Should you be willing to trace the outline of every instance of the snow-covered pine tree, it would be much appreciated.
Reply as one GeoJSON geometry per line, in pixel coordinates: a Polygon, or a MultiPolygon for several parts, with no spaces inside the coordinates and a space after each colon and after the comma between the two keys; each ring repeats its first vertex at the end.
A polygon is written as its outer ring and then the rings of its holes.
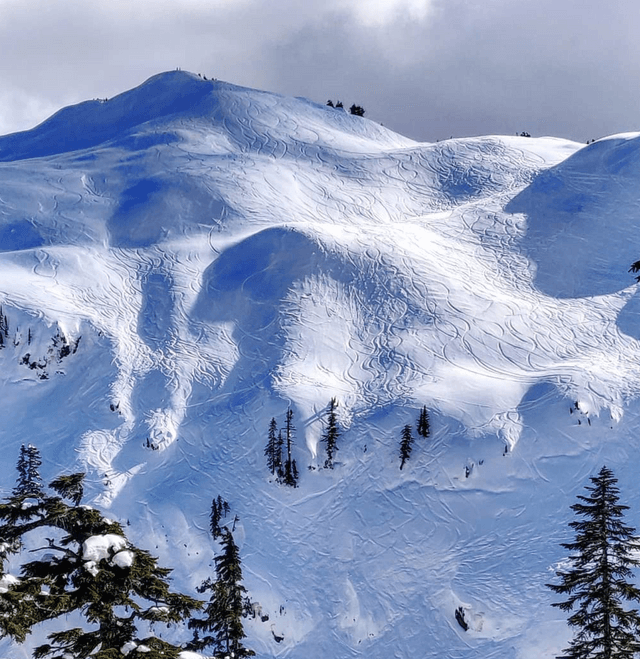
{"type": "Polygon", "coordinates": [[[277,429],[277,423],[275,418],[272,418],[269,426],[268,435],[268,441],[264,451],[267,461],[267,465],[272,474],[275,475],[282,471],[282,437],[278,438],[277,429]]]}
{"type": "Polygon", "coordinates": [[[60,619],[63,630],[48,635],[49,642],[34,649],[34,659],[87,659],[143,659],[175,659],[181,649],[155,635],[149,625],[154,622],[177,623],[189,617],[193,610],[201,608],[202,603],[190,597],[170,591],[168,583],[169,569],[158,567],[155,557],[129,543],[119,523],[108,520],[96,509],[80,504],[83,474],[60,477],[49,485],[55,494],[42,493],[26,507],[19,505],[25,495],[15,495],[0,505],[0,536],[3,545],[23,547],[40,557],[22,564],[20,578],[4,575],[5,592],[0,592],[0,634],[22,643],[38,623],[60,619]],[[86,622],[86,627],[67,628],[66,615],[80,612],[86,622]],[[42,542],[43,532],[47,533],[46,542],[42,542]]]}
{"type": "Polygon", "coordinates": [[[292,457],[293,433],[295,429],[292,422],[293,416],[293,410],[289,408],[286,415],[285,428],[285,438],[287,454],[287,458],[285,462],[284,468],[283,483],[292,487],[297,487],[298,475],[297,467],[295,461],[292,457]]]}
{"type": "Polygon", "coordinates": [[[424,438],[428,438],[430,434],[430,420],[428,412],[426,406],[423,407],[420,413],[417,425],[417,434],[424,438]]]}
{"type": "Polygon", "coordinates": [[[242,570],[238,548],[229,529],[223,528],[221,532],[222,553],[215,558],[216,580],[206,579],[198,590],[199,593],[211,592],[210,600],[204,607],[205,618],[201,619],[194,618],[189,621],[189,628],[194,629],[194,636],[188,648],[198,651],[212,647],[214,659],[223,659],[230,657],[237,659],[255,656],[255,652],[243,646],[245,636],[242,619],[248,601],[246,590],[242,584],[242,570]]]}
{"type": "Polygon", "coordinates": [[[563,543],[562,547],[570,551],[571,567],[556,572],[561,584],[546,584],[556,593],[567,596],[566,601],[551,604],[565,611],[575,610],[568,619],[568,624],[576,629],[575,637],[562,655],[562,659],[633,659],[639,651],[640,617],[636,608],[623,609],[623,601],[640,602],[640,591],[628,580],[633,576],[632,569],[640,566],[637,552],[640,548],[640,540],[635,534],[635,529],[623,523],[623,515],[628,506],[619,504],[619,490],[616,485],[617,481],[611,470],[604,465],[598,475],[591,478],[592,486],[587,486],[588,496],[578,496],[579,502],[570,507],[580,517],[568,524],[576,533],[574,542],[563,543]]]}
{"type": "Polygon", "coordinates": [[[79,506],[84,495],[84,473],[77,473],[69,475],[61,476],[54,480],[50,485],[50,487],[60,494],[64,498],[69,499],[75,506],[79,506]]]}
{"type": "Polygon", "coordinates": [[[412,433],[411,425],[408,424],[404,426],[401,434],[400,453],[401,462],[400,469],[402,470],[405,463],[409,458],[412,451],[412,446],[414,441],[412,433]]]}
{"type": "Polygon", "coordinates": [[[330,400],[327,416],[327,424],[321,440],[325,445],[326,456],[327,456],[324,464],[325,468],[333,469],[333,461],[335,453],[338,450],[337,441],[340,435],[335,410],[338,404],[335,397],[330,400]]]}

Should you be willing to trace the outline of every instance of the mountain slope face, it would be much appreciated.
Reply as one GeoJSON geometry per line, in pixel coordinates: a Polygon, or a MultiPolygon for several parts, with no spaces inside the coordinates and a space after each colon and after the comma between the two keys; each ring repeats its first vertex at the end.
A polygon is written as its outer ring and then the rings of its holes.
{"type": "MultiPolygon", "coordinates": [[[[175,71],[159,75],[114,99],[88,102],[63,110],[33,130],[0,138],[0,295],[8,326],[0,349],[5,492],[13,486],[11,463],[21,443],[35,443],[44,455],[43,478],[86,469],[94,503],[130,527],[131,538],[174,569],[175,586],[189,593],[212,572],[213,545],[207,530],[211,499],[219,494],[231,504],[248,590],[269,620],[248,620],[248,644],[261,657],[419,657],[536,659],[555,656],[570,635],[545,589],[568,535],[569,505],[603,462],[613,469],[630,506],[629,523],[640,526],[634,475],[638,443],[640,372],[640,306],[627,265],[639,257],[632,240],[638,206],[640,134],[606,138],[586,147],[553,138],[482,137],[419,145],[365,119],[299,99],[289,99],[175,71]],[[294,452],[301,474],[299,489],[285,488],[272,480],[263,456],[270,418],[282,423],[290,406],[296,427],[294,452]],[[432,437],[418,441],[402,472],[398,455],[401,428],[415,421],[424,404],[431,412],[432,437]],[[335,470],[323,469],[322,426],[331,397],[337,398],[341,434],[335,470]],[[464,609],[467,632],[454,619],[458,607],[464,609]]],[[[10,656],[29,656],[27,648],[12,647],[10,656]]]]}

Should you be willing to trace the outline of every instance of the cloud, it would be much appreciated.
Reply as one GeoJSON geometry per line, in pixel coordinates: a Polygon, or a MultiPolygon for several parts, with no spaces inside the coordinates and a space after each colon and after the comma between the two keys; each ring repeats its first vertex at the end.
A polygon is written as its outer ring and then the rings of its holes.
{"type": "Polygon", "coordinates": [[[366,106],[368,116],[412,137],[427,140],[464,135],[528,131],[534,134],[555,134],[583,140],[636,127],[640,93],[636,83],[640,59],[640,19],[635,0],[621,0],[606,4],[599,0],[325,0],[314,2],[290,0],[113,0],[99,4],[76,0],[1,0],[0,35],[5,55],[0,78],[0,132],[25,128],[44,119],[46,114],[67,104],[95,97],[110,97],[136,85],[159,71],[181,68],[241,84],[325,102],[331,96],[366,106]]]}
{"type": "Polygon", "coordinates": [[[423,22],[430,14],[433,8],[433,0],[338,0],[336,3],[327,3],[336,11],[352,14],[356,19],[357,23],[369,27],[383,28],[391,22],[395,21],[399,17],[413,21],[423,22]]]}
{"type": "Polygon", "coordinates": [[[25,130],[32,127],[61,108],[42,97],[35,94],[30,94],[21,89],[2,89],[0,93],[0,134],[3,134],[2,127],[7,126],[17,130],[25,130]]]}
{"type": "Polygon", "coordinates": [[[334,95],[363,104],[369,111],[367,115],[402,133],[419,139],[432,140],[457,136],[528,131],[536,135],[550,134],[582,140],[637,127],[636,111],[640,97],[635,81],[640,57],[640,43],[633,37],[640,24],[640,15],[632,11],[632,0],[623,0],[611,9],[598,2],[567,0],[482,0],[450,0],[432,5],[425,21],[415,22],[398,15],[380,31],[346,19],[317,21],[269,46],[263,57],[270,65],[264,74],[272,89],[311,96],[317,100],[334,95]]]}

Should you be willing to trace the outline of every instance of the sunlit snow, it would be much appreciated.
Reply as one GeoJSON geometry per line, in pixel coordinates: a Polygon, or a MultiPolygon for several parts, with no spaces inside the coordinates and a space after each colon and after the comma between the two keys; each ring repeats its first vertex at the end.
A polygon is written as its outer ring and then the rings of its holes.
{"type": "MultiPolygon", "coordinates": [[[[635,472],[640,441],[640,298],[628,265],[640,257],[636,238],[640,183],[640,133],[617,135],[586,146],[556,138],[493,136],[420,144],[343,111],[175,71],[153,77],[139,87],[105,102],[91,101],[63,110],[33,130],[0,137],[0,303],[10,325],[0,359],[4,491],[10,493],[20,444],[34,443],[42,451],[45,483],[62,473],[87,470],[86,499],[120,521],[130,540],[173,569],[172,586],[189,593],[215,570],[208,518],[212,499],[220,494],[229,504],[243,563],[244,583],[261,613],[246,620],[247,644],[261,657],[325,657],[489,659],[554,657],[565,645],[570,633],[545,584],[564,557],[571,503],[605,462],[617,474],[631,525],[640,526],[640,499],[635,472]],[[282,425],[289,405],[294,412],[296,458],[301,486],[294,490],[273,483],[263,457],[270,418],[282,425]],[[409,462],[399,471],[398,447],[402,426],[415,423],[423,404],[431,413],[432,436],[417,440],[409,462]],[[333,396],[342,432],[334,471],[324,469],[323,420],[333,396]],[[455,621],[458,607],[464,611],[468,632],[455,621]]],[[[100,559],[130,568],[134,556],[122,536],[94,536],[82,549],[86,569],[97,572],[100,559]]],[[[3,642],[0,652],[21,659],[46,633],[39,629],[22,649],[3,642]]]]}

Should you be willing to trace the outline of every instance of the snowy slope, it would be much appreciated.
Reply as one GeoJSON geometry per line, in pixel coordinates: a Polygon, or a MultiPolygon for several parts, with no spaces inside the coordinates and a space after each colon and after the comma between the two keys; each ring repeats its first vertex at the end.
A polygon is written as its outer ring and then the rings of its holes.
{"type": "MultiPolygon", "coordinates": [[[[640,419],[640,304],[627,264],[640,257],[634,246],[640,172],[640,134],[619,135],[585,146],[555,138],[485,137],[419,145],[363,118],[308,102],[241,88],[178,71],[158,75],[117,98],[67,107],[31,131],[0,137],[0,302],[9,321],[11,344],[1,351],[3,487],[10,490],[20,443],[34,442],[43,453],[45,480],[68,470],[88,470],[92,502],[125,523],[132,539],[173,568],[176,586],[190,593],[210,573],[214,546],[207,532],[210,501],[220,493],[240,519],[235,536],[241,547],[245,584],[270,621],[248,621],[249,645],[262,657],[364,657],[375,659],[419,657],[540,659],[563,648],[569,633],[545,586],[568,538],[569,505],[604,462],[618,475],[632,525],[640,526],[640,496],[633,490],[640,419]],[[294,409],[300,488],[291,491],[270,481],[263,454],[270,417],[282,423],[289,404],[294,409]],[[335,395],[343,433],[335,471],[324,470],[320,440],[327,403],[335,395]],[[431,410],[433,437],[417,443],[410,461],[399,471],[398,446],[401,426],[415,421],[422,404],[431,410]],[[455,623],[454,610],[462,605],[472,626],[466,633],[455,623]],[[60,357],[61,335],[70,349],[60,357]]],[[[26,649],[5,648],[8,657],[29,656],[26,649]]]]}

